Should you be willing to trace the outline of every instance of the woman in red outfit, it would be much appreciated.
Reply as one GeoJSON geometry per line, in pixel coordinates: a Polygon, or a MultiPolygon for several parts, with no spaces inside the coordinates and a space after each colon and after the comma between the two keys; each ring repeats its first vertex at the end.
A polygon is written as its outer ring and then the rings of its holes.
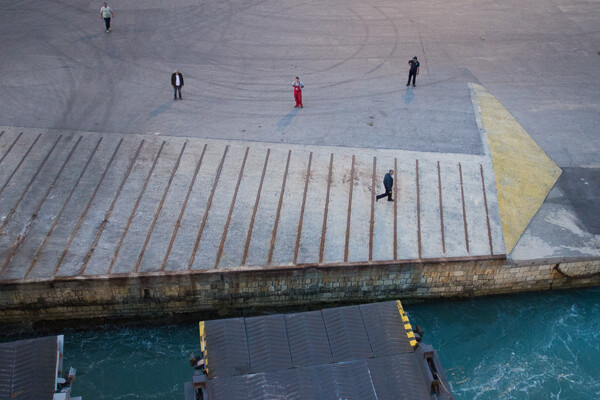
{"type": "Polygon", "coordinates": [[[302,99],[302,88],[304,87],[303,83],[299,80],[299,77],[296,77],[294,82],[293,80],[292,85],[294,88],[294,96],[296,103],[295,107],[299,107],[303,108],[302,99]]]}

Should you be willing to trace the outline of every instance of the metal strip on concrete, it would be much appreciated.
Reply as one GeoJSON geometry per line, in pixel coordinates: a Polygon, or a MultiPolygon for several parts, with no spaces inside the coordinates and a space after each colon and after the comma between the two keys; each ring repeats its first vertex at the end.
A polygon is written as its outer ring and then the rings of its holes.
{"type": "Polygon", "coordinates": [[[462,166],[459,161],[458,165],[460,180],[461,197],[462,207],[462,213],[463,223],[465,238],[465,245],[467,253],[471,252],[470,251],[469,246],[469,238],[468,225],[466,209],[465,200],[465,192],[463,179],[462,166]]]}
{"type": "MultiPolygon", "coordinates": [[[[57,269],[56,265],[57,252],[51,250],[65,247],[64,242],[68,232],[71,226],[76,219],[72,217],[77,214],[82,204],[86,204],[78,201],[71,203],[72,197],[81,198],[74,193],[85,193],[82,197],[87,198],[88,194],[85,192],[91,184],[97,177],[98,168],[93,168],[91,176],[87,175],[88,169],[94,160],[100,164],[104,164],[104,157],[99,157],[95,160],[96,155],[104,137],[100,137],[89,155],[86,163],[77,177],[64,201],[61,209],[56,216],[41,245],[36,251],[25,275],[25,279],[30,275],[37,278],[49,275],[50,273],[53,278],[57,269]],[[66,211],[67,213],[66,219],[62,219],[66,211]],[[45,250],[47,245],[50,251],[45,250]],[[84,180],[88,177],[88,181],[84,180]],[[57,231],[56,235],[53,234],[57,231]]],[[[112,148],[112,143],[106,145],[112,148]]]]}
{"type": "Polygon", "coordinates": [[[326,237],[326,233],[328,216],[329,204],[331,192],[331,187],[333,168],[333,152],[330,155],[330,161],[328,171],[327,186],[325,202],[324,209],[323,222],[321,232],[321,237],[319,251],[319,263],[322,263],[324,259],[324,253],[326,237]]]}
{"type": "MultiPolygon", "coordinates": [[[[332,167],[330,187],[330,196],[327,205],[327,216],[325,234],[323,258],[324,263],[344,260],[347,226],[347,209],[349,206],[349,192],[350,184],[354,183],[350,181],[352,156],[350,155],[334,155],[334,159],[332,167]]],[[[348,229],[351,235],[352,228],[348,229]]]]}
{"type": "MultiPolygon", "coordinates": [[[[59,179],[62,173],[65,169],[77,147],[83,138],[84,137],[80,136],[69,152],[65,160],[52,181],[39,201],[30,218],[28,219],[23,228],[15,240],[11,244],[0,268],[0,274],[5,270],[17,249],[27,236],[33,225],[41,208],[59,179]]],[[[0,238],[0,248],[6,249],[6,245],[2,242],[2,238],[0,238]]]]}
{"type": "MultiPolygon", "coordinates": [[[[37,252],[42,240],[64,206],[65,196],[72,188],[75,177],[88,159],[87,153],[96,142],[97,138],[88,138],[81,141],[75,137],[66,138],[47,167],[40,176],[39,183],[34,185],[24,199],[22,206],[14,215],[4,232],[5,234],[0,236],[0,249],[6,249],[4,240],[12,240],[16,247],[10,249],[9,262],[4,265],[3,276],[9,279],[20,279],[24,277],[32,260],[32,256],[37,252]],[[69,155],[74,148],[77,152],[69,155]],[[64,173],[59,172],[64,165],[64,173]],[[74,142],[80,142],[75,148],[74,142]]],[[[45,279],[50,278],[49,270],[45,279]]]]}
{"type": "MultiPolygon", "coordinates": [[[[134,155],[131,160],[123,159],[121,167],[114,168],[115,174],[108,179],[108,182],[119,182],[118,176],[123,168],[127,165],[118,187],[114,189],[114,195],[110,196],[110,194],[99,197],[102,199],[108,199],[112,196],[112,200],[106,212],[101,215],[102,206],[99,207],[96,217],[103,215],[99,227],[93,235],[93,240],[90,245],[82,248],[84,252],[82,264],[78,268],[76,275],[84,274],[91,256],[93,253],[107,224],[114,209],[116,203],[124,186],[128,179],[132,169],[137,161],[142,148],[145,144],[145,140],[141,140],[134,155]]],[[[92,235],[92,233],[88,231],[89,235],[92,235]]],[[[116,161],[119,163],[120,159],[116,161]]]]}
{"type": "Polygon", "coordinates": [[[96,243],[89,259],[85,271],[85,275],[97,275],[110,274],[113,257],[117,247],[122,240],[122,236],[140,193],[143,190],[146,179],[161,146],[161,142],[146,140],[141,149],[141,153],[133,165],[131,171],[126,173],[127,179],[115,197],[116,201],[112,212],[106,224],[101,224],[98,228],[100,236],[96,239],[96,243]]]}
{"type": "Polygon", "coordinates": [[[408,162],[405,158],[403,162],[399,163],[395,181],[395,186],[397,187],[396,202],[398,210],[397,217],[398,220],[396,233],[398,237],[397,259],[419,259],[418,226],[418,210],[415,161],[412,160],[408,162]]]}
{"type": "Polygon", "coordinates": [[[0,190],[0,196],[2,194],[11,181],[14,176],[19,170],[21,166],[31,151],[37,143],[42,134],[38,134],[33,141],[27,148],[25,154],[21,155],[18,164],[13,168],[9,169],[5,169],[6,171],[10,170],[11,172],[7,179],[4,182],[0,190]]]}
{"type": "Polygon", "coordinates": [[[441,240],[442,244],[442,251],[444,255],[446,252],[445,240],[444,219],[443,217],[444,213],[443,202],[442,189],[442,183],[440,166],[440,162],[438,160],[437,164],[438,182],[439,205],[440,217],[441,240]]]}
{"type": "Polygon", "coordinates": [[[363,261],[369,261],[372,257],[372,231],[371,227],[372,215],[372,208],[374,208],[374,201],[372,188],[374,161],[374,156],[370,156],[356,155],[355,168],[352,195],[352,206],[353,210],[350,223],[350,233],[348,261],[352,262],[363,261]]]}
{"type": "MultiPolygon", "coordinates": [[[[20,132],[8,147],[0,159],[0,164],[2,163],[7,156],[11,151],[17,142],[23,134],[23,132],[20,132]]],[[[1,147],[4,148],[6,144],[2,144],[1,147]]],[[[5,131],[2,131],[2,133],[3,135],[5,131]]]]}
{"type": "Polygon", "coordinates": [[[265,156],[264,163],[260,177],[260,182],[257,188],[256,193],[256,199],[252,211],[244,243],[244,249],[241,260],[241,265],[245,265],[248,254],[249,247],[252,237],[252,232],[254,224],[256,218],[256,214],[260,200],[261,193],[269,160],[271,149],[267,149],[265,156]]]}
{"type": "Polygon", "coordinates": [[[204,218],[210,194],[212,193],[211,189],[214,185],[218,168],[221,163],[226,147],[223,143],[214,143],[209,143],[204,154],[200,169],[185,210],[181,218],[178,230],[169,252],[164,256],[167,260],[163,269],[167,271],[178,270],[187,270],[189,266],[190,258],[196,242],[199,229],[204,218]]]}
{"type": "Polygon", "coordinates": [[[307,190],[307,196],[304,214],[303,227],[299,243],[297,263],[301,264],[314,263],[318,263],[319,259],[323,225],[322,222],[324,218],[327,193],[326,189],[328,180],[330,159],[330,154],[324,153],[313,153],[311,167],[309,184],[307,190]]]}
{"type": "Polygon", "coordinates": [[[214,194],[209,201],[208,213],[206,220],[206,225],[203,225],[202,237],[199,243],[194,264],[190,264],[191,269],[213,269],[218,260],[216,259],[219,247],[226,224],[230,206],[233,200],[237,180],[239,176],[243,163],[244,156],[247,146],[229,146],[227,156],[224,160],[222,169],[219,178],[214,189],[214,194]]]}
{"type": "Polygon", "coordinates": [[[172,205],[166,208],[158,225],[159,232],[155,236],[150,246],[151,252],[146,254],[142,263],[141,270],[146,271],[157,270],[160,264],[161,272],[165,269],[169,256],[178,233],[181,226],[181,221],[184,215],[200,170],[208,144],[204,144],[201,148],[192,148],[188,153],[188,157],[183,158],[179,173],[175,177],[174,189],[170,194],[167,200],[167,204],[172,205]],[[171,236],[167,244],[163,238],[167,236],[171,236]],[[184,192],[186,193],[185,198],[180,195],[184,192]],[[196,153],[200,153],[198,157],[196,153]]]}
{"type": "Polygon", "coordinates": [[[309,153],[305,152],[293,152],[291,155],[289,168],[286,168],[285,191],[281,191],[283,196],[279,216],[276,220],[277,227],[276,232],[277,236],[274,239],[273,255],[272,259],[267,261],[269,264],[282,265],[290,263],[293,259],[295,248],[296,239],[298,231],[297,227],[301,217],[303,192],[306,180],[305,175],[308,167],[309,157],[309,153]]]}
{"type": "MultiPolygon", "coordinates": [[[[271,247],[271,238],[276,218],[281,190],[281,186],[288,157],[288,151],[273,148],[269,145],[271,148],[264,178],[265,183],[262,188],[258,205],[255,215],[255,222],[252,226],[251,236],[251,240],[248,246],[248,254],[244,265],[260,266],[266,264],[271,247]]],[[[256,197],[251,199],[256,202],[256,197]]]]}
{"type": "Polygon", "coordinates": [[[232,217],[233,212],[235,208],[236,202],[237,197],[248,157],[249,147],[247,147],[244,156],[240,169],[238,179],[235,188],[229,211],[218,250],[217,252],[215,266],[214,268],[218,268],[220,262],[228,232],[232,217]]]}
{"type": "Polygon", "coordinates": [[[0,240],[1,269],[0,280],[45,279],[70,276],[94,276],[112,274],[142,274],[159,271],[218,270],[256,266],[342,265],[346,263],[424,262],[428,260],[497,258],[505,254],[491,162],[488,156],[423,153],[400,151],[251,143],[189,138],[59,132],[7,128],[0,139],[0,146],[5,149],[2,162],[19,166],[0,171],[0,183],[6,188],[0,197],[0,211],[4,227],[0,240]],[[395,170],[394,203],[375,201],[375,195],[383,191],[381,181],[388,170],[395,170]]]}
{"type": "MultiPolygon", "coordinates": [[[[44,158],[40,166],[36,169],[34,174],[27,183],[24,189],[19,197],[11,209],[3,219],[3,221],[0,227],[0,231],[4,228],[9,221],[12,216],[19,206],[21,202],[30,190],[32,185],[35,181],[38,175],[43,169],[46,163],[56,148],[62,138],[62,134],[54,143],[44,158]]],[[[28,150],[28,151],[23,157],[11,175],[8,182],[10,181],[25,159],[30,150],[33,149],[33,144],[28,150]]],[[[5,185],[0,191],[1,192],[5,189],[5,185]]]]}
{"type": "MultiPolygon", "coordinates": [[[[374,204],[373,233],[373,260],[379,261],[397,259],[397,210],[398,202],[395,200],[398,195],[398,177],[396,172],[394,172],[393,202],[388,202],[386,197],[382,198],[374,204]]],[[[373,195],[384,193],[383,179],[386,173],[390,170],[395,171],[397,167],[395,158],[381,156],[377,158],[377,167],[375,173],[375,180],[373,195]]]]}
{"type": "Polygon", "coordinates": [[[463,208],[461,178],[459,173],[459,168],[457,163],[452,161],[444,161],[440,163],[440,174],[442,178],[442,185],[443,209],[445,217],[444,226],[444,231],[449,234],[444,235],[445,253],[445,257],[458,257],[463,256],[467,250],[467,244],[465,241],[465,232],[463,216],[463,208]]]}
{"type": "Polygon", "coordinates": [[[165,187],[160,201],[154,214],[154,217],[151,224],[147,234],[146,238],[141,250],[134,268],[134,272],[138,272],[141,263],[151,238],[158,219],[161,214],[165,201],[170,189],[173,182],[174,177],[177,172],[186,148],[187,143],[186,141],[181,148],[179,155],[175,164],[172,168],[171,174],[165,187]]]}
{"type": "Polygon", "coordinates": [[[109,268],[109,272],[121,273],[126,272],[132,272],[139,250],[143,243],[142,239],[149,228],[150,224],[149,218],[153,215],[152,207],[158,199],[158,194],[163,183],[166,171],[170,166],[171,159],[167,157],[161,158],[168,147],[166,142],[162,141],[159,149],[147,174],[140,191],[135,198],[135,202],[118,242],[115,250],[111,258],[111,262],[109,268]]]}
{"type": "MultiPolygon", "coordinates": [[[[55,267],[53,274],[56,276],[73,242],[74,237],[78,232],[81,227],[86,216],[110,168],[112,166],[118,152],[122,145],[123,139],[120,139],[115,149],[98,182],[94,191],[90,197],[83,212],[82,213],[79,218],[76,226],[73,231],[69,236],[68,242],[59,259],[55,267]]],[[[76,271],[70,271],[67,275],[72,275],[76,271]]]]}
{"type": "Polygon", "coordinates": [[[441,232],[440,210],[438,180],[437,160],[419,160],[419,197],[421,228],[422,258],[440,258],[444,257],[444,249],[441,232]]]}
{"type": "Polygon", "coordinates": [[[302,232],[302,228],[305,211],[306,207],[306,203],[308,187],[310,181],[312,160],[313,156],[313,152],[310,152],[308,164],[307,169],[305,176],[305,183],[303,195],[299,221],[298,222],[297,233],[294,251],[293,264],[297,264],[300,243],[302,232]]]}

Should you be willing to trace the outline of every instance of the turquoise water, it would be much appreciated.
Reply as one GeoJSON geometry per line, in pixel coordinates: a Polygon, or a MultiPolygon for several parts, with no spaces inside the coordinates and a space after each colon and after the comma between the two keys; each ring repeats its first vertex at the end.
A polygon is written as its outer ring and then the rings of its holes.
{"type": "Polygon", "coordinates": [[[412,323],[422,325],[426,331],[424,341],[433,345],[439,352],[442,364],[453,387],[453,393],[456,399],[535,399],[600,400],[600,288],[594,289],[517,295],[420,305],[416,306],[406,306],[412,323]]]}
{"type": "MultiPolygon", "coordinates": [[[[404,305],[412,323],[425,329],[425,342],[431,344],[437,349],[452,386],[455,399],[551,399],[600,400],[600,288],[584,290],[562,291],[404,305]]],[[[65,332],[65,363],[77,368],[78,372],[73,394],[83,396],[84,400],[161,399],[183,399],[183,382],[189,380],[192,372],[188,365],[188,353],[199,350],[198,324],[144,328],[109,328],[86,332],[65,332]]]]}

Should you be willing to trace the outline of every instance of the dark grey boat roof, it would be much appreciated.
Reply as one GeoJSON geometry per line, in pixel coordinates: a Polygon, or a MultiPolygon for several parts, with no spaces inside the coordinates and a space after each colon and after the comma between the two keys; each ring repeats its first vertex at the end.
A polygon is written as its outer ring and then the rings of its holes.
{"type": "MultiPolygon", "coordinates": [[[[431,374],[428,370],[422,345],[417,345],[410,325],[400,303],[392,301],[298,313],[207,321],[201,323],[200,329],[205,345],[208,375],[207,394],[208,400],[267,399],[362,399],[449,399],[448,391],[435,398],[431,392],[431,374]]],[[[443,386],[448,387],[443,371],[437,367],[443,386]]]]}
{"type": "Polygon", "coordinates": [[[27,400],[37,400],[52,399],[55,388],[58,344],[56,336],[10,342],[6,343],[0,343],[0,399],[27,400]]]}

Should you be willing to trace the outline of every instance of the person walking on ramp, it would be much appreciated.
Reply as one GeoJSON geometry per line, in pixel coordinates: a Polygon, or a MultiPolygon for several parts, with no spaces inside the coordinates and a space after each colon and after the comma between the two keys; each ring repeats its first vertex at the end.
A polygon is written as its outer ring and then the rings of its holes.
{"type": "Polygon", "coordinates": [[[171,83],[174,89],[174,100],[177,100],[177,95],[179,92],[179,99],[182,99],[181,90],[184,84],[184,82],[182,74],[176,69],[172,75],[171,76],[171,83]]]}
{"type": "Polygon", "coordinates": [[[304,86],[302,82],[299,79],[299,77],[296,77],[294,82],[293,80],[292,85],[294,89],[294,96],[296,104],[295,107],[298,107],[303,108],[302,99],[302,90],[304,86]]]}
{"type": "Polygon", "coordinates": [[[414,59],[408,61],[408,65],[410,66],[409,73],[408,81],[406,85],[407,86],[411,85],[410,84],[411,79],[412,77],[412,84],[414,88],[416,85],[416,75],[420,74],[419,73],[419,70],[420,64],[416,56],[412,58],[414,59]]]}
{"type": "Polygon", "coordinates": [[[111,17],[114,18],[114,14],[112,10],[105,1],[102,6],[100,12],[102,18],[104,19],[105,23],[106,32],[110,32],[110,27],[111,17]]]}
{"type": "Polygon", "coordinates": [[[387,196],[388,197],[388,201],[394,201],[392,197],[393,182],[394,182],[393,176],[394,172],[393,170],[389,170],[386,174],[384,178],[383,183],[385,188],[385,192],[381,194],[376,196],[376,201],[377,201],[382,198],[387,196]]]}

